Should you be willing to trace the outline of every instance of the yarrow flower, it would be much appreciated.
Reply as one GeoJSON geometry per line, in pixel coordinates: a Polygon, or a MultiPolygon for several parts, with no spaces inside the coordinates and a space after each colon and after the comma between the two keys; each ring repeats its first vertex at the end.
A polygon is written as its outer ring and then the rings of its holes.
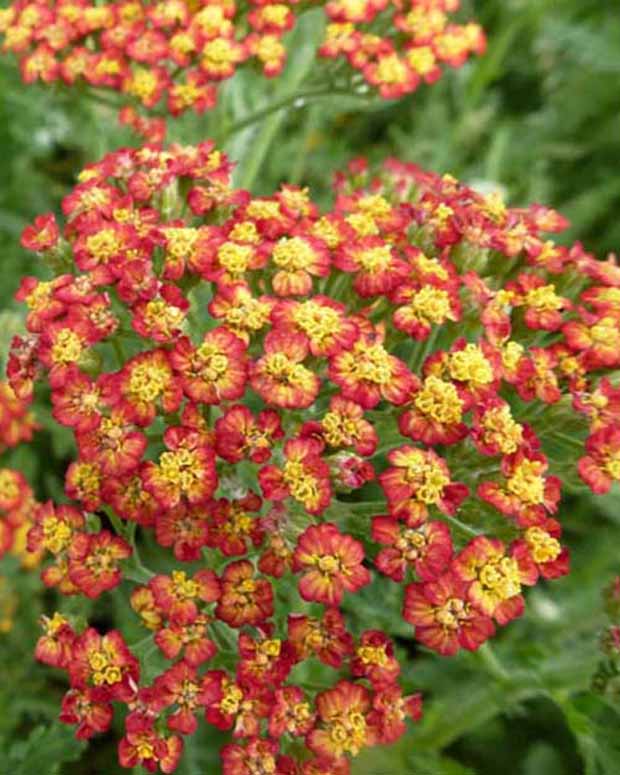
{"type": "MultiPolygon", "coordinates": [[[[119,631],[101,632],[58,613],[45,618],[36,658],[67,673],[69,685],[60,716],[83,739],[108,730],[117,712],[126,720],[118,751],[121,766],[173,772],[182,754],[184,742],[204,722],[231,734],[221,753],[225,775],[259,772],[347,775],[350,760],[366,747],[395,742],[421,714],[421,697],[402,694],[398,654],[388,634],[368,622],[356,629],[348,612],[381,576],[402,588],[402,615],[417,643],[442,655],[478,648],[525,609],[528,586],[567,574],[570,556],[562,541],[561,482],[580,478],[598,494],[620,479],[620,386],[613,381],[620,351],[610,346],[620,334],[620,272],[613,259],[601,263],[579,245],[560,247],[547,237],[567,225],[559,215],[538,205],[514,210],[455,181],[391,159],[373,174],[360,159],[337,177],[333,210],[322,214],[304,189],[288,186],[260,199],[231,187],[229,159],[208,143],[123,149],[88,167],[63,203],[64,224],[49,215],[26,229],[23,242],[44,258],[65,255],[64,267],[50,280],[24,279],[17,294],[28,309],[25,335],[14,338],[7,370],[15,397],[31,396],[42,385],[50,391],[54,419],[73,435],[75,455],[66,473],[65,492],[72,503],[34,503],[20,473],[0,471],[1,540],[28,525],[27,549],[43,560],[42,581],[65,594],[96,598],[123,583],[134,611],[166,666],[154,673],[143,648],[134,648],[119,631]],[[321,686],[306,686],[296,667],[310,658],[324,663],[321,686]],[[582,451],[574,473],[561,458],[567,448],[582,451]]],[[[203,7],[201,55],[213,77],[224,78],[235,66],[239,51],[232,29],[234,14],[227,7],[203,7]]],[[[250,11],[258,30],[274,37],[291,23],[290,8],[261,6],[250,11]]],[[[335,25],[367,24],[384,6],[328,3],[335,25]]],[[[168,3],[148,11],[157,30],[172,29],[189,9],[168,3]]],[[[397,22],[429,46],[442,24],[424,31],[420,5],[397,22]]],[[[31,419],[17,431],[10,397],[6,438],[28,436],[31,419]]],[[[393,54],[377,54],[383,63],[368,72],[401,73],[393,54]]],[[[157,35],[130,44],[141,56],[159,47],[157,35]]],[[[107,6],[91,16],[96,26],[112,12],[107,6]]],[[[50,22],[47,5],[36,8],[50,22]]]]}
{"type": "MultiPolygon", "coordinates": [[[[70,87],[78,83],[95,90],[107,90],[119,93],[120,121],[153,142],[162,142],[166,132],[165,115],[176,117],[189,110],[201,114],[216,106],[220,82],[232,77],[238,68],[251,64],[269,79],[281,74],[289,54],[290,41],[286,34],[295,27],[303,12],[296,2],[252,2],[249,7],[233,2],[170,0],[153,4],[140,0],[134,3],[112,2],[102,8],[94,2],[52,3],[47,0],[17,0],[0,12],[2,50],[16,55],[24,82],[62,83],[70,87]]],[[[433,83],[441,76],[442,66],[460,67],[472,53],[483,54],[486,39],[480,27],[472,22],[462,25],[452,22],[448,13],[458,9],[458,0],[447,5],[443,0],[413,0],[408,10],[399,2],[364,0],[357,2],[333,0],[318,4],[326,20],[325,36],[316,54],[321,60],[341,58],[384,98],[393,99],[415,91],[422,82],[433,83]]],[[[306,292],[312,274],[324,272],[327,255],[311,236],[292,235],[274,246],[277,270],[275,292],[280,295],[306,292]]],[[[54,236],[53,224],[40,221],[23,236],[30,249],[41,249],[54,236]]]]}

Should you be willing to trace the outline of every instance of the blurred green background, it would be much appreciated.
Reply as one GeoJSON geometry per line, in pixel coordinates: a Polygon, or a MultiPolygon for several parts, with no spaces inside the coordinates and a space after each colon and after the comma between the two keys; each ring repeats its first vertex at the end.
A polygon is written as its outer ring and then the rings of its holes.
{"type": "MultiPolygon", "coordinates": [[[[511,205],[539,202],[556,207],[572,221],[566,240],[578,239],[601,257],[620,246],[620,15],[617,4],[600,0],[483,0],[464,4],[464,18],[476,17],[490,38],[487,55],[396,104],[372,99],[324,99],[280,111],[228,139],[224,148],[240,163],[236,181],[260,194],[272,191],[282,180],[309,186],[316,200],[327,203],[332,173],[360,154],[376,160],[393,155],[473,183],[503,188],[511,205]]],[[[611,684],[603,696],[588,690],[601,659],[599,636],[606,623],[600,591],[620,569],[620,499],[617,491],[596,501],[583,491],[568,492],[562,515],[573,554],[573,570],[569,578],[533,589],[525,617],[502,631],[493,651],[446,660],[416,652],[401,621],[371,621],[396,636],[400,649],[409,656],[404,685],[425,692],[426,720],[392,749],[372,749],[355,763],[354,774],[367,775],[620,775],[619,708],[611,684]]],[[[113,110],[59,90],[22,85],[12,60],[0,57],[0,354],[21,321],[12,297],[23,274],[40,272],[32,257],[19,248],[19,232],[38,213],[56,210],[83,165],[134,139],[117,125],[113,110]]],[[[29,651],[37,632],[33,619],[50,601],[35,594],[35,579],[17,571],[5,559],[1,573],[9,572],[22,606],[12,632],[0,636],[0,773],[102,775],[118,772],[112,734],[94,741],[87,753],[55,719],[64,687],[61,676],[33,664],[29,651]]],[[[313,48],[319,34],[315,16],[307,13],[300,28],[296,55],[282,78],[270,84],[243,71],[225,86],[218,110],[202,118],[186,117],[169,134],[187,141],[224,137],[232,124],[286,95],[312,70],[313,48]]],[[[65,436],[44,430],[33,447],[4,457],[2,464],[19,466],[31,474],[41,498],[57,491],[68,453],[65,436]]],[[[217,772],[214,734],[203,731],[179,771],[183,775],[217,772]]],[[[119,594],[96,615],[122,622],[131,618],[119,594]]],[[[351,615],[364,617],[363,595],[351,615]]],[[[376,620],[376,607],[368,600],[368,611],[376,620]]],[[[397,592],[386,583],[386,597],[397,592]]]]}

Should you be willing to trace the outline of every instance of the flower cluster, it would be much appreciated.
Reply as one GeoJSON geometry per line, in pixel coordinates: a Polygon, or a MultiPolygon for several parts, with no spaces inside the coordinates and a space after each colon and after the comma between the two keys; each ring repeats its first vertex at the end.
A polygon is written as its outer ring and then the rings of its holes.
{"type": "MultiPolygon", "coordinates": [[[[39,381],[50,386],[54,420],[73,431],[77,453],[66,474],[66,494],[79,505],[40,505],[28,542],[54,556],[43,577],[66,593],[96,597],[121,583],[132,584],[131,603],[162,657],[173,663],[151,682],[142,682],[143,666],[118,632],[79,631],[60,615],[46,621],[38,658],[67,671],[71,686],[61,714],[84,738],[109,727],[115,702],[129,709],[119,753],[122,766],[173,771],[180,754],[182,736],[195,732],[198,714],[234,737],[221,753],[225,775],[264,773],[348,773],[348,760],[366,746],[394,741],[420,713],[420,697],[401,695],[397,650],[385,632],[355,629],[347,615],[358,591],[386,577],[402,588],[403,615],[418,642],[444,655],[478,647],[524,609],[523,588],[569,571],[559,520],[560,480],[554,473],[559,443],[580,447],[589,415],[608,430],[618,425],[617,390],[605,375],[620,363],[619,269],[586,253],[580,245],[564,248],[543,236],[566,226],[560,215],[541,206],[510,210],[495,196],[484,196],[455,181],[391,160],[373,177],[361,160],[337,178],[335,207],[322,214],[303,189],[285,185],[269,198],[230,188],[230,162],[207,141],[196,147],[152,146],[116,151],[83,171],[78,186],[63,200],[64,226],[43,215],[25,230],[22,241],[55,269],[51,280],[24,279],[17,295],[27,306],[27,333],[13,341],[7,370],[15,393],[29,396],[39,381]],[[336,671],[333,683],[318,691],[304,686],[302,662],[314,656],[336,671]],[[175,557],[163,573],[147,570],[138,551],[154,563],[167,549],[175,557]],[[556,429],[572,423],[577,431],[566,438],[556,429]]],[[[590,457],[611,478],[620,478],[612,452],[605,459],[589,440],[590,457]]]]}
{"type": "MultiPolygon", "coordinates": [[[[33,492],[22,473],[3,466],[0,470],[0,560],[7,555],[12,555],[19,559],[20,567],[25,570],[31,570],[39,564],[43,552],[31,552],[27,546],[27,535],[32,526],[37,505],[33,492]]],[[[33,433],[38,428],[28,402],[19,400],[7,382],[0,382],[0,453],[31,440],[33,433]]],[[[11,574],[0,573],[0,633],[9,631],[13,625],[13,618],[18,606],[18,596],[11,574]]]]}
{"type": "Polygon", "coordinates": [[[38,427],[28,402],[19,399],[6,381],[0,381],[0,454],[8,449],[16,446],[23,442],[29,442],[38,427]]]}
{"type": "MultiPolygon", "coordinates": [[[[293,28],[303,7],[296,2],[253,0],[247,8],[234,2],[170,0],[155,2],[121,0],[102,5],[88,0],[53,2],[46,0],[18,0],[0,12],[0,32],[4,37],[2,49],[17,54],[23,80],[83,84],[96,92],[110,90],[122,93],[124,104],[119,119],[152,140],[164,139],[165,119],[142,116],[156,108],[163,115],[177,116],[190,108],[199,114],[215,106],[219,84],[232,76],[240,65],[249,61],[269,79],[280,74],[287,58],[286,33],[293,28]]],[[[449,13],[458,9],[459,0],[411,0],[410,4],[386,0],[334,0],[320,4],[327,19],[326,37],[317,55],[330,59],[342,57],[386,98],[395,98],[414,91],[422,80],[430,84],[440,77],[442,64],[459,67],[472,52],[481,53],[486,42],[477,24],[458,25],[450,21],[449,13]]]]}

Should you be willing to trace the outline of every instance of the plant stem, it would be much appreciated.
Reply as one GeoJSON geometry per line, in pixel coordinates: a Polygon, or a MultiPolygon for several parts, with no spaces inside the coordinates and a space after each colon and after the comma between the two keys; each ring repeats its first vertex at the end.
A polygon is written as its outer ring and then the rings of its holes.
{"type": "Polygon", "coordinates": [[[343,89],[314,89],[291,94],[276,100],[271,104],[242,119],[234,124],[227,133],[227,138],[280,111],[292,107],[298,100],[309,101],[337,96],[348,96],[368,102],[369,100],[366,95],[359,95],[354,92],[343,89]]]}
{"type": "Polygon", "coordinates": [[[477,537],[483,534],[483,532],[471,527],[457,518],[453,516],[448,515],[444,515],[444,519],[446,520],[469,535],[473,537],[477,537]]]}
{"type": "Polygon", "coordinates": [[[478,649],[476,653],[485,665],[489,673],[499,681],[506,683],[511,681],[511,678],[509,674],[498,659],[489,642],[487,641],[478,649]]]}

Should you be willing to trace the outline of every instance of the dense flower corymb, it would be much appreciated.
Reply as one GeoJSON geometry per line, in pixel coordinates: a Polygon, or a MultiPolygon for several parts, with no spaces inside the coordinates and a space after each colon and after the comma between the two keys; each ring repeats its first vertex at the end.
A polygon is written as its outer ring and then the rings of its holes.
{"type": "MultiPolygon", "coordinates": [[[[421,714],[420,696],[402,694],[396,644],[370,621],[353,628],[351,611],[367,611],[378,575],[404,589],[402,615],[417,642],[445,656],[478,648],[525,609],[527,586],[568,573],[570,556],[562,540],[560,489],[570,470],[557,477],[557,449],[585,447],[574,472],[596,493],[606,492],[619,478],[620,389],[611,373],[618,363],[609,346],[620,328],[620,272],[613,261],[599,262],[579,245],[560,248],[543,232],[563,229],[562,217],[540,206],[514,210],[455,181],[391,160],[372,177],[362,160],[337,177],[335,207],[322,214],[304,189],[285,185],[272,196],[256,198],[230,187],[230,162],[207,141],[196,148],[179,146],[124,149],[89,167],[63,205],[65,224],[39,219],[23,239],[45,258],[67,256],[62,273],[46,281],[28,278],[17,292],[28,308],[26,335],[14,339],[7,370],[15,397],[29,397],[42,381],[50,388],[54,418],[74,435],[75,456],[66,473],[65,493],[75,504],[33,503],[21,475],[3,469],[0,478],[2,546],[27,529],[27,547],[44,558],[43,581],[66,595],[97,597],[122,583],[131,588],[130,603],[162,660],[170,662],[154,676],[142,645],[135,651],[118,631],[103,633],[61,615],[46,618],[36,656],[69,675],[61,718],[85,738],[110,728],[117,707],[126,709],[120,764],[173,772],[188,736],[203,722],[229,731],[232,741],[221,751],[224,773],[347,774],[350,760],[367,746],[395,742],[421,714]],[[318,689],[301,681],[308,658],[322,662],[326,682],[318,689]]],[[[229,37],[202,52],[211,72],[223,77],[235,63],[235,39],[229,37]]],[[[255,21],[268,33],[290,17],[256,6],[255,21]]],[[[382,76],[400,79],[398,61],[380,53],[382,76]]],[[[353,6],[333,3],[334,25],[348,25],[353,6]]],[[[217,5],[213,25],[233,21],[229,11],[217,5]]],[[[398,23],[417,29],[413,11],[398,23]]]]}

